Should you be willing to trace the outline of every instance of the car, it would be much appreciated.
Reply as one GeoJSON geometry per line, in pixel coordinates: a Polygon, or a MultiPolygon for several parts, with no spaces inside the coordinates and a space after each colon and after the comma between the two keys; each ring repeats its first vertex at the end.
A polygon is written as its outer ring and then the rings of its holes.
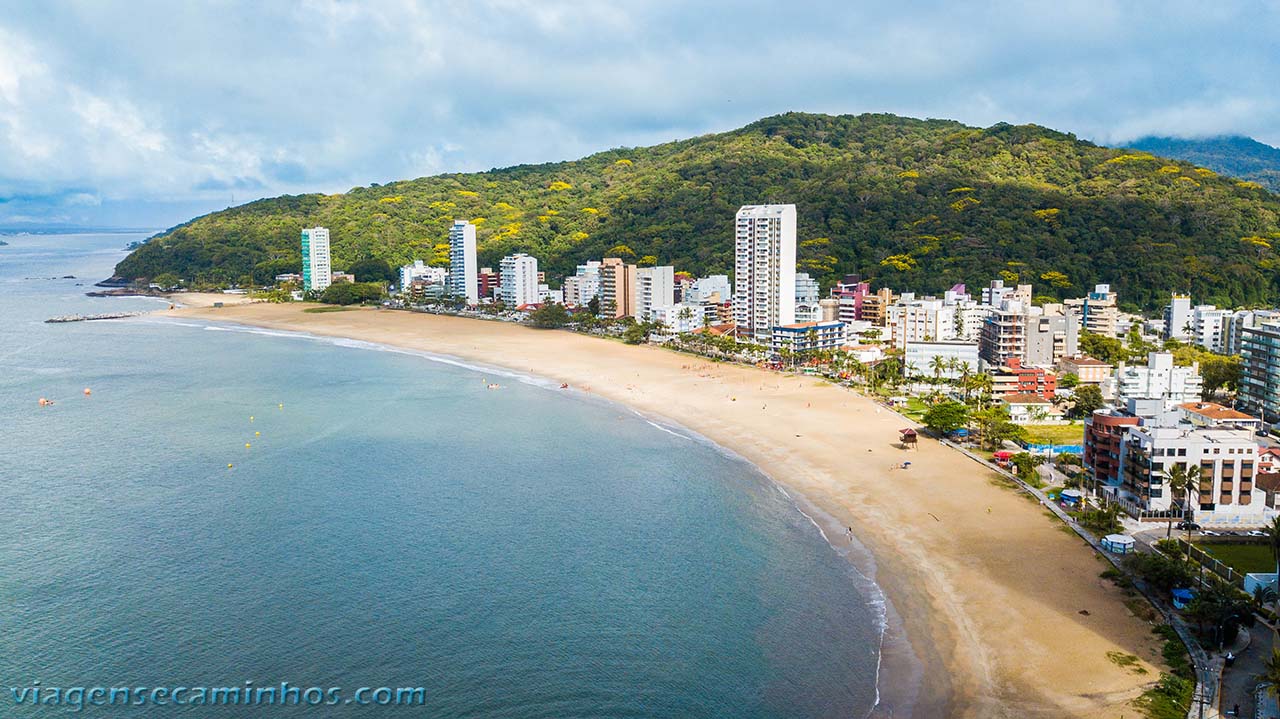
{"type": "Polygon", "coordinates": [[[1197,523],[1188,521],[1182,521],[1177,524],[1177,529],[1184,531],[1198,531],[1202,528],[1197,523]]]}
{"type": "Polygon", "coordinates": [[[1201,534],[1205,536],[1211,536],[1215,537],[1219,536],[1223,536],[1222,533],[1211,530],[1201,530],[1201,534]]]}
{"type": "Polygon", "coordinates": [[[1260,530],[1251,530],[1247,532],[1247,536],[1256,537],[1266,537],[1269,535],[1265,532],[1260,530]]]}

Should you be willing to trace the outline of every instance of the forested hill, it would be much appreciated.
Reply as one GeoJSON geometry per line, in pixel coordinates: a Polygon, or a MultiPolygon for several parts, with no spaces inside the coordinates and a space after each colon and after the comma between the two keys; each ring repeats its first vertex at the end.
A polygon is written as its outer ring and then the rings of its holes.
{"type": "Polygon", "coordinates": [[[1185,160],[1244,180],[1257,182],[1274,192],[1280,192],[1280,149],[1243,136],[1223,136],[1198,139],[1189,139],[1146,137],[1128,144],[1133,148],[1159,155],[1185,160]]]}
{"type": "Polygon", "coordinates": [[[733,215],[741,204],[773,202],[798,205],[801,268],[828,283],[842,273],[857,272],[898,290],[940,291],[959,281],[976,288],[994,277],[1034,283],[1037,295],[1076,297],[1097,282],[1112,282],[1125,305],[1154,310],[1172,290],[1193,291],[1196,300],[1229,306],[1280,302],[1274,245],[1280,241],[1280,198],[1259,187],[1185,162],[1166,160],[1138,151],[1103,148],[1042,127],[1000,124],[983,130],[944,120],[919,120],[886,115],[835,116],[789,113],[755,122],[741,129],[652,147],[612,150],[574,161],[423,178],[328,195],[284,196],[212,213],[158,235],[118,264],[117,275],[130,279],[172,272],[187,280],[236,280],[251,273],[262,280],[299,266],[299,228],[320,224],[331,228],[336,268],[369,256],[400,264],[418,258],[446,265],[445,237],[453,218],[469,219],[479,225],[481,265],[494,265],[505,252],[528,251],[554,276],[591,257],[614,256],[702,273],[730,271],[733,215]]]}

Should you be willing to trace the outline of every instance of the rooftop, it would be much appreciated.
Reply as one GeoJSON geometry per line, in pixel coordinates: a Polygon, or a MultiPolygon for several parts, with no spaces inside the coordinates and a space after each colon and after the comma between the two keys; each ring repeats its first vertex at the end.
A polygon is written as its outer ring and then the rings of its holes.
{"type": "Polygon", "coordinates": [[[1256,420],[1252,416],[1216,403],[1206,402],[1192,402],[1179,405],[1184,411],[1215,420],[1256,420]]]}
{"type": "Polygon", "coordinates": [[[1027,404],[1048,405],[1052,403],[1039,395],[1027,393],[1020,393],[1008,395],[1003,399],[1006,403],[1011,405],[1016,404],[1027,404]]]}
{"type": "Polygon", "coordinates": [[[1064,359],[1063,362],[1068,362],[1077,366],[1097,366],[1110,367],[1110,364],[1088,356],[1081,356],[1077,357],[1064,359]]]}

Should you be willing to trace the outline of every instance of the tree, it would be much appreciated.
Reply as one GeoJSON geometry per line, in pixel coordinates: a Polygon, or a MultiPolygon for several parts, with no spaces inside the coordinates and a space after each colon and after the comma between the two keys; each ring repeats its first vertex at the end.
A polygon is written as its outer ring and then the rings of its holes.
{"type": "MultiPolygon", "coordinates": [[[[1183,515],[1184,521],[1190,522],[1189,504],[1187,501],[1189,490],[1199,482],[1199,471],[1184,463],[1175,463],[1165,470],[1166,485],[1173,499],[1181,501],[1183,508],[1183,515]]],[[[1172,515],[1169,516],[1166,537],[1171,537],[1171,531],[1173,523],[1172,515]]]]}
{"type": "Polygon", "coordinates": [[[1267,542],[1272,554],[1273,560],[1277,566],[1277,574],[1280,574],[1280,516],[1276,516],[1272,521],[1265,529],[1267,536],[1267,542]]]}
{"type": "Polygon", "coordinates": [[[1129,358],[1122,342],[1115,338],[1089,332],[1083,332],[1079,335],[1078,344],[1081,352],[1104,362],[1115,364],[1129,358]]]}
{"type": "Polygon", "coordinates": [[[1102,396],[1100,388],[1096,385],[1083,385],[1077,387],[1073,395],[1074,402],[1071,411],[1073,417],[1082,418],[1087,418],[1096,410],[1103,408],[1107,404],[1102,396]]]}
{"type": "Polygon", "coordinates": [[[181,286],[181,280],[176,274],[170,273],[164,273],[154,278],[153,282],[161,287],[162,289],[167,290],[181,286]]]}
{"type": "Polygon", "coordinates": [[[1280,648],[1273,648],[1270,657],[1265,660],[1263,673],[1259,674],[1257,678],[1262,682],[1270,684],[1269,691],[1274,695],[1280,696],[1280,648]]]}
{"type": "Polygon", "coordinates": [[[926,426],[933,431],[945,434],[952,432],[963,427],[967,424],[969,413],[967,406],[959,402],[948,401],[933,405],[923,414],[923,420],[926,426]]]}
{"type": "Polygon", "coordinates": [[[529,313],[527,321],[530,326],[537,328],[557,328],[565,326],[570,320],[570,315],[564,306],[555,302],[550,302],[529,313]]]}
{"type": "Polygon", "coordinates": [[[1026,429],[1012,422],[1008,410],[1003,407],[994,407],[973,413],[973,419],[977,423],[983,447],[990,450],[999,449],[1006,440],[1013,440],[1026,439],[1026,429]]]}
{"type": "Polygon", "coordinates": [[[397,278],[397,274],[385,259],[366,258],[351,264],[348,269],[349,273],[355,276],[357,282],[394,282],[397,278]]]}
{"type": "Polygon", "coordinates": [[[947,360],[940,355],[936,355],[931,358],[930,364],[933,374],[935,382],[940,381],[943,373],[948,369],[947,360]]]}
{"type": "Polygon", "coordinates": [[[1235,391],[1239,384],[1242,367],[1242,358],[1237,356],[1212,355],[1201,360],[1200,369],[1203,379],[1202,399],[1209,400],[1220,389],[1235,391]]]}
{"type": "Polygon", "coordinates": [[[587,305],[588,311],[593,315],[600,315],[601,305],[599,296],[594,296],[588,301],[587,305]]]}
{"type": "Polygon", "coordinates": [[[348,305],[369,301],[375,301],[382,298],[385,292],[382,284],[366,283],[348,283],[344,282],[330,285],[319,296],[319,301],[327,304],[348,305]]]}
{"type": "Polygon", "coordinates": [[[1057,386],[1064,389],[1072,389],[1079,385],[1080,382],[1078,374],[1068,372],[1059,376],[1057,382],[1057,386]]]}

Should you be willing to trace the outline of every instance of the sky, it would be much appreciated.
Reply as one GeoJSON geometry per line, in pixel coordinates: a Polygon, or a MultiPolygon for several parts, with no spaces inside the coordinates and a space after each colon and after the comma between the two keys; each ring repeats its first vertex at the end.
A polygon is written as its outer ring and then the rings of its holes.
{"type": "Polygon", "coordinates": [[[956,120],[983,127],[999,122],[1042,124],[1106,145],[1151,134],[1190,137],[1240,133],[1280,146],[1280,0],[1185,2],[1104,1],[932,2],[656,0],[631,2],[538,0],[208,1],[9,0],[0,16],[0,227],[64,225],[166,227],[229,205],[287,193],[346,191],[352,187],[435,174],[570,159],[613,147],[645,145],[730,129],[779,112],[889,113],[956,120]]]}

